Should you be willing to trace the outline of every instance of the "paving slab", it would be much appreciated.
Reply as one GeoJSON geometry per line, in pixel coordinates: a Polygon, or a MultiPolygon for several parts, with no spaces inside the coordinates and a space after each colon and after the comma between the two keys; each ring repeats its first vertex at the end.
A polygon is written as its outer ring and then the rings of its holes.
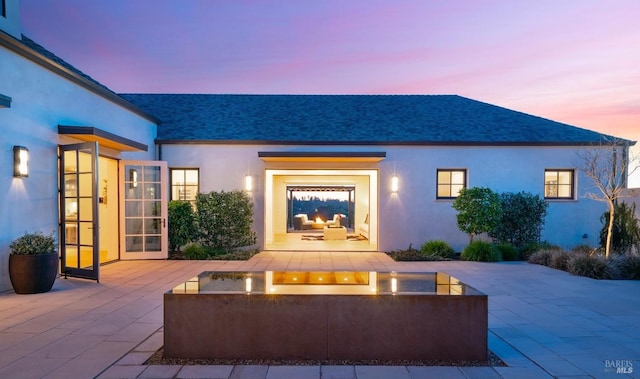
{"type": "Polygon", "coordinates": [[[410,379],[411,377],[408,369],[404,366],[356,366],[355,368],[357,379],[386,379],[390,378],[399,379],[410,379]]]}
{"type": "Polygon", "coordinates": [[[144,371],[137,378],[144,379],[170,379],[174,378],[182,367],[182,365],[148,365],[144,371]]]}
{"type": "Polygon", "coordinates": [[[181,368],[175,378],[182,379],[228,379],[233,369],[233,365],[186,365],[181,368]]]}
{"type": "Polygon", "coordinates": [[[267,372],[266,379],[289,379],[293,378],[300,379],[320,379],[320,366],[270,366],[267,372]]]}
{"type": "Polygon", "coordinates": [[[321,379],[356,379],[356,375],[354,366],[348,365],[322,365],[321,368],[321,379]]]}
{"type": "Polygon", "coordinates": [[[411,379],[429,379],[433,378],[444,379],[467,379],[463,372],[457,367],[439,366],[407,366],[408,371],[411,379]]]}
{"type": "Polygon", "coordinates": [[[230,376],[230,379],[265,379],[268,371],[269,367],[268,365],[236,365],[233,370],[230,376]]]}

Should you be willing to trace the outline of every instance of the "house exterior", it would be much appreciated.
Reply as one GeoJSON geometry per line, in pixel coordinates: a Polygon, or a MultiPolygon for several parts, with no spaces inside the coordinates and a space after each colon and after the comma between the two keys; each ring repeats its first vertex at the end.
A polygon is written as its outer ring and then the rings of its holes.
{"type": "Polygon", "coordinates": [[[169,161],[169,166],[197,170],[200,174],[200,192],[241,189],[246,176],[252,177],[259,246],[269,249],[278,234],[287,232],[286,186],[307,184],[352,185],[356,187],[354,229],[368,218],[370,225],[369,243],[379,250],[386,251],[420,245],[429,239],[443,239],[460,251],[468,242],[468,237],[457,228],[455,211],[451,206],[458,187],[488,187],[497,192],[531,192],[547,199],[549,207],[542,239],[568,248],[581,244],[597,245],[603,204],[582,198],[587,191],[593,191],[589,181],[576,168],[578,150],[602,143],[606,137],[601,134],[454,95],[228,95],[122,94],[124,98],[162,120],[156,141],[161,160],[169,161]],[[391,190],[393,177],[400,183],[397,193],[391,190]]]}
{"type": "Polygon", "coordinates": [[[99,261],[85,257],[95,247],[102,261],[118,259],[121,229],[118,183],[123,182],[119,177],[119,163],[130,160],[147,161],[155,159],[155,140],[158,120],[124,100],[104,86],[88,77],[21,34],[19,22],[19,5],[17,0],[3,0],[5,15],[0,17],[0,98],[1,158],[0,185],[3,195],[0,202],[0,291],[10,289],[8,266],[9,245],[12,240],[26,232],[41,231],[46,234],[53,233],[61,243],[60,252],[65,258],[62,263],[72,273],[90,277],[99,270],[99,261]],[[14,177],[14,145],[28,148],[28,177],[14,177]],[[66,152],[69,162],[61,167],[59,163],[59,147],[73,147],[80,143],[88,144],[66,152]],[[67,189],[67,195],[61,201],[59,188],[67,189]],[[79,162],[71,163],[75,151],[79,162]]]}
{"type": "MultiPolygon", "coordinates": [[[[589,181],[576,168],[576,152],[599,144],[608,136],[454,95],[427,96],[321,95],[232,95],[116,94],[20,33],[18,0],[3,0],[5,14],[0,16],[0,124],[2,131],[0,181],[4,195],[0,199],[0,291],[11,289],[7,269],[10,241],[29,230],[55,234],[60,244],[61,273],[98,280],[100,263],[121,259],[166,259],[166,210],[169,199],[192,199],[197,192],[243,189],[250,182],[249,193],[254,203],[254,227],[261,250],[300,249],[279,243],[281,237],[288,234],[287,194],[293,186],[345,188],[353,202],[352,233],[365,233],[367,238],[352,250],[388,250],[417,246],[430,239],[443,239],[460,250],[469,238],[457,228],[452,202],[461,187],[484,186],[498,192],[530,192],[547,198],[549,209],[542,239],[567,247],[583,244],[597,245],[603,204],[581,197],[590,189],[589,181]],[[28,153],[28,177],[13,172],[21,147],[28,153]]],[[[322,245],[323,250],[346,249],[341,245],[322,245]]]]}

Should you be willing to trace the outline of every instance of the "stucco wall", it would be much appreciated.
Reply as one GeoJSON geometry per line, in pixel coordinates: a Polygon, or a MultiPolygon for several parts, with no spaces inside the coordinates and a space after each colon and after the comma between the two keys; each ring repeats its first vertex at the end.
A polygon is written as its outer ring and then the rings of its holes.
{"type": "Polygon", "coordinates": [[[0,127],[2,135],[0,145],[0,215],[0,291],[11,289],[7,266],[10,241],[26,231],[58,232],[58,208],[57,145],[74,142],[72,138],[58,137],[57,125],[92,126],[149,145],[149,152],[123,153],[106,149],[100,151],[116,158],[137,159],[154,159],[155,152],[154,141],[156,130],[153,123],[99,96],[0,46],[0,94],[12,97],[11,108],[0,108],[0,127]],[[13,144],[28,147],[30,155],[29,177],[20,179],[13,178],[13,144]]]}
{"type": "MultiPolygon", "coordinates": [[[[376,168],[380,171],[379,194],[379,249],[385,251],[409,247],[410,243],[415,247],[430,239],[444,239],[459,251],[468,243],[468,236],[458,230],[451,200],[436,200],[436,169],[461,168],[468,170],[468,185],[488,187],[497,192],[515,192],[524,191],[543,196],[545,169],[571,169],[575,167],[577,149],[557,147],[397,147],[310,146],[293,148],[289,146],[229,145],[162,145],[162,159],[168,161],[169,167],[200,167],[202,191],[242,189],[245,175],[252,175],[254,179],[255,225],[259,240],[263,242],[264,218],[264,171],[267,164],[258,158],[258,151],[385,151],[387,157],[379,163],[361,164],[338,163],[324,164],[323,168],[376,168]],[[397,193],[391,193],[391,178],[394,174],[399,177],[400,187],[397,193]]],[[[599,218],[605,208],[601,203],[583,198],[584,193],[592,189],[588,179],[578,172],[577,179],[578,197],[570,201],[550,201],[542,239],[567,248],[582,244],[596,245],[600,225],[599,218]]],[[[282,164],[278,168],[307,168],[312,164],[282,164]]]]}

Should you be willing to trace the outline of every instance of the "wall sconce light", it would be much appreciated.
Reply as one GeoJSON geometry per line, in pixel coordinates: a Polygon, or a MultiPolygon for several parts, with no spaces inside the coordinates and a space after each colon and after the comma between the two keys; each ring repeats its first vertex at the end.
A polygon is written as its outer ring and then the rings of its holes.
{"type": "Polygon", "coordinates": [[[245,177],[245,190],[248,191],[252,191],[252,176],[248,175],[246,176],[245,177]]]}
{"type": "Polygon", "coordinates": [[[251,279],[250,277],[245,279],[245,290],[247,294],[250,294],[252,290],[252,277],[251,279]]]}
{"type": "Polygon", "coordinates": [[[129,173],[130,177],[130,188],[136,188],[138,184],[138,174],[137,170],[133,169],[131,169],[129,173]]]}
{"type": "Polygon", "coordinates": [[[397,293],[398,289],[398,285],[395,271],[392,271],[391,274],[392,278],[391,279],[391,291],[394,296],[397,293]]]}
{"type": "Polygon", "coordinates": [[[397,176],[393,176],[391,179],[391,191],[395,193],[396,192],[398,192],[399,186],[399,179],[397,176]]]}
{"type": "Polygon", "coordinates": [[[28,169],[29,151],[26,147],[20,146],[13,146],[14,170],[14,177],[28,177],[28,169]]]}

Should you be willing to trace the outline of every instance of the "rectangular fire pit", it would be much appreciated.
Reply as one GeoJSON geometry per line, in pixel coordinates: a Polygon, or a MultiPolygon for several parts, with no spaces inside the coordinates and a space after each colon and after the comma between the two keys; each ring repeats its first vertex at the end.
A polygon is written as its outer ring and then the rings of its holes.
{"type": "Polygon", "coordinates": [[[471,287],[444,273],[336,272],[205,272],[164,294],[164,355],[169,358],[328,360],[487,360],[487,296],[471,287]]]}

